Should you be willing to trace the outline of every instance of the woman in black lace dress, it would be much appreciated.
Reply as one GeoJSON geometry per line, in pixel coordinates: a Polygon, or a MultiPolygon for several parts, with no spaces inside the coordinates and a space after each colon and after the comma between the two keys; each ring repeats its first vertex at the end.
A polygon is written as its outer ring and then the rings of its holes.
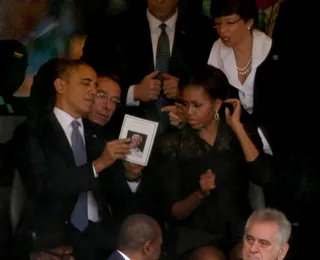
{"type": "Polygon", "coordinates": [[[226,259],[225,255],[230,253],[232,259],[241,259],[241,242],[245,223],[251,211],[250,203],[247,195],[249,180],[259,185],[268,183],[271,175],[270,164],[271,157],[263,153],[259,137],[255,127],[251,127],[245,122],[241,122],[241,108],[240,101],[236,99],[226,99],[229,92],[230,86],[226,77],[220,70],[208,65],[209,66],[182,86],[181,93],[182,101],[186,108],[188,115],[188,124],[179,131],[170,135],[164,136],[159,140],[158,145],[163,161],[160,166],[164,181],[166,209],[173,220],[171,224],[179,230],[176,249],[178,254],[187,256],[195,260],[212,259],[226,259]]]}

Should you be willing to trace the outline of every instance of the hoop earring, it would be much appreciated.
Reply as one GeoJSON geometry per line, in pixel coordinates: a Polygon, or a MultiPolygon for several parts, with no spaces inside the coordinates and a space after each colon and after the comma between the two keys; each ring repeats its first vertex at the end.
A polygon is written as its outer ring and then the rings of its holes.
{"type": "Polygon", "coordinates": [[[220,119],[219,113],[216,111],[214,115],[214,119],[217,121],[221,120],[220,119]]]}

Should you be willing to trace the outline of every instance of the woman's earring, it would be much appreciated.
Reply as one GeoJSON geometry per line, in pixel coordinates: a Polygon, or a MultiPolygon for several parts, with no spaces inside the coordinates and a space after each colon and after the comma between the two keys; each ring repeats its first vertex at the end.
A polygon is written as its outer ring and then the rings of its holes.
{"type": "Polygon", "coordinates": [[[252,28],[248,26],[248,30],[250,30],[252,28]]]}
{"type": "Polygon", "coordinates": [[[214,115],[214,119],[217,121],[221,120],[220,119],[219,113],[216,111],[214,115]]]}

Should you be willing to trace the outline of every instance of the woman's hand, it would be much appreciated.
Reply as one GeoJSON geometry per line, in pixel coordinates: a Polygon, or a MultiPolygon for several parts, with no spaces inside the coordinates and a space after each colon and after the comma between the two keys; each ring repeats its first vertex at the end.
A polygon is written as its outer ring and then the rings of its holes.
{"type": "Polygon", "coordinates": [[[235,131],[242,125],[240,120],[241,116],[241,104],[239,99],[228,99],[224,101],[224,103],[231,104],[233,108],[233,112],[231,113],[230,109],[227,107],[225,108],[225,112],[226,120],[229,126],[235,131]]]}
{"type": "Polygon", "coordinates": [[[179,103],[175,103],[175,105],[171,106],[167,106],[161,109],[162,112],[168,112],[169,117],[171,125],[178,127],[184,126],[187,122],[188,121],[187,117],[187,113],[186,109],[183,105],[179,103]]]}
{"type": "Polygon", "coordinates": [[[208,196],[210,194],[211,190],[215,189],[216,186],[215,181],[215,175],[209,168],[205,173],[201,175],[199,183],[200,183],[200,187],[202,192],[205,196],[208,196]]]}

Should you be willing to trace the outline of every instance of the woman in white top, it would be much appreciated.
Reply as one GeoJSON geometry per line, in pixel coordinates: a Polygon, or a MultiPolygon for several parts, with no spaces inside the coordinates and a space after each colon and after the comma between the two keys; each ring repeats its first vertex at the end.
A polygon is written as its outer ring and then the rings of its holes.
{"type": "Polygon", "coordinates": [[[256,74],[257,70],[267,58],[271,50],[272,44],[271,38],[264,33],[255,29],[255,23],[258,16],[258,10],[255,1],[249,0],[213,0],[212,16],[214,20],[216,28],[220,38],[213,45],[208,61],[209,64],[222,70],[226,75],[230,84],[238,90],[237,93],[244,109],[250,114],[254,114],[257,101],[255,97],[255,93],[258,82],[256,82],[256,74]]]}
{"type": "MultiPolygon", "coordinates": [[[[268,63],[267,67],[269,67],[268,57],[271,55],[272,41],[270,37],[255,28],[256,19],[258,18],[258,11],[255,0],[213,0],[212,16],[219,36],[219,38],[213,45],[208,61],[209,64],[222,70],[226,75],[231,85],[235,87],[234,91],[231,95],[234,97],[239,98],[247,115],[251,117],[258,127],[258,131],[263,143],[265,152],[271,154],[271,148],[267,140],[268,136],[267,131],[270,120],[265,115],[271,114],[269,107],[264,105],[268,102],[267,96],[272,92],[265,89],[264,85],[259,83],[263,77],[256,77],[258,71],[260,67],[264,70],[263,74],[267,74],[272,71],[264,68],[263,63],[268,63]],[[261,86],[259,91],[259,85],[261,86]]],[[[264,197],[261,189],[251,185],[250,190],[251,201],[253,208],[260,208],[264,206],[264,197]]]]}

